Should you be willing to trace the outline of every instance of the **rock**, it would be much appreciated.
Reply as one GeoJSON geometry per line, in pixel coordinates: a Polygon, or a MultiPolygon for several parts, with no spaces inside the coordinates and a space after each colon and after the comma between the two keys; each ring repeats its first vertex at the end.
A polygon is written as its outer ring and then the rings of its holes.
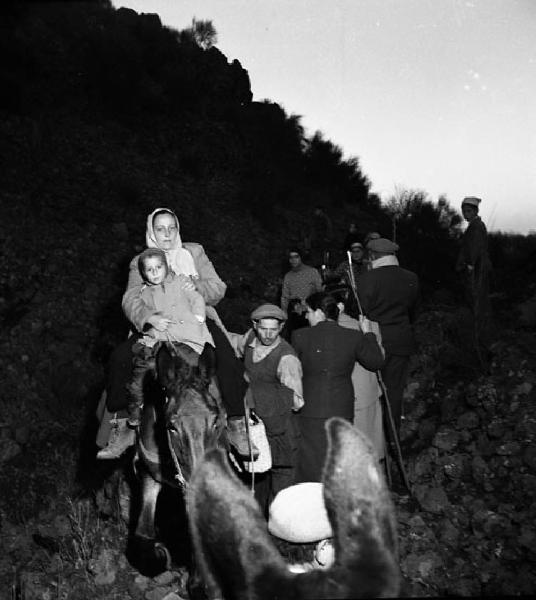
{"type": "Polygon", "coordinates": [[[441,524],[439,533],[439,537],[442,542],[451,548],[455,548],[458,544],[460,533],[458,528],[448,519],[444,519],[441,524]]]}
{"type": "Polygon", "coordinates": [[[420,387],[420,383],[418,382],[412,382],[407,384],[404,390],[403,395],[403,399],[408,402],[412,401],[420,387]]]}
{"type": "Polygon", "coordinates": [[[426,524],[423,519],[420,515],[415,515],[409,520],[409,524],[411,528],[415,528],[426,527],[426,524]]]}
{"type": "Polygon", "coordinates": [[[16,456],[21,453],[21,447],[15,440],[9,439],[0,439],[0,465],[10,460],[16,456]]]}
{"type": "Polygon", "coordinates": [[[489,470],[488,466],[486,462],[482,457],[477,455],[473,459],[471,465],[473,477],[477,483],[481,483],[487,478],[489,474],[489,470]]]}
{"type": "Polygon", "coordinates": [[[429,418],[422,421],[419,425],[418,434],[420,439],[424,442],[430,442],[432,439],[436,431],[436,422],[435,418],[429,418]]]}
{"type": "Polygon", "coordinates": [[[438,431],[432,440],[432,444],[436,447],[442,450],[450,451],[454,449],[457,445],[459,441],[459,434],[453,430],[449,430],[443,429],[438,431]]]}
{"type": "Polygon", "coordinates": [[[480,584],[477,580],[466,577],[460,578],[448,583],[447,596],[464,597],[481,596],[481,588],[480,584]]]}
{"type": "Polygon", "coordinates": [[[441,462],[443,466],[444,471],[450,479],[458,479],[462,477],[464,470],[465,463],[463,455],[459,454],[455,454],[455,455],[444,457],[441,462]]]}
{"type": "Polygon", "coordinates": [[[168,587],[160,586],[146,592],[144,596],[145,600],[162,600],[166,597],[168,597],[170,593],[174,593],[168,587]]]}
{"type": "Polygon", "coordinates": [[[529,382],[522,382],[524,383],[518,385],[514,390],[514,393],[518,395],[529,395],[533,388],[533,384],[529,382]]]}
{"type": "Polygon", "coordinates": [[[456,424],[457,429],[474,429],[478,427],[480,423],[480,420],[476,412],[472,411],[467,411],[458,417],[456,424]]]}
{"type": "Polygon", "coordinates": [[[536,531],[527,524],[523,529],[518,539],[520,545],[530,549],[536,548],[536,531]]]}
{"type": "Polygon", "coordinates": [[[519,315],[519,321],[522,325],[530,327],[534,327],[536,324],[536,296],[528,300],[515,306],[515,308],[519,315]]]}
{"type": "Polygon", "coordinates": [[[162,586],[169,585],[174,579],[174,574],[170,571],[166,571],[154,577],[153,582],[158,586],[162,586]]]}
{"type": "Polygon", "coordinates": [[[439,514],[445,511],[450,504],[448,498],[444,489],[440,487],[429,488],[428,486],[415,486],[415,494],[424,511],[439,514]]]}
{"type": "Polygon", "coordinates": [[[500,455],[510,456],[513,455],[520,454],[522,449],[521,445],[517,442],[508,442],[501,445],[496,448],[496,453],[500,455]]]}
{"type": "Polygon", "coordinates": [[[505,425],[500,421],[495,420],[488,424],[486,429],[489,436],[493,438],[501,438],[504,434],[506,430],[505,425]]]}
{"type": "Polygon", "coordinates": [[[492,456],[495,452],[497,443],[490,440],[489,439],[486,434],[482,433],[478,437],[477,444],[477,448],[479,452],[482,456],[492,456]]]}
{"type": "Polygon", "coordinates": [[[420,479],[424,477],[429,477],[434,469],[433,465],[437,457],[437,451],[434,453],[431,448],[420,453],[415,460],[413,464],[413,474],[416,478],[420,479]]]}
{"type": "Polygon", "coordinates": [[[30,429],[27,425],[16,428],[15,433],[15,438],[16,442],[22,445],[24,445],[27,443],[30,436],[30,429]]]}
{"type": "Polygon", "coordinates": [[[523,460],[526,465],[533,470],[536,471],[536,447],[531,445],[526,448],[523,456],[523,460]]]}
{"type": "Polygon", "coordinates": [[[94,577],[94,581],[97,586],[109,585],[115,582],[117,571],[117,558],[114,552],[109,549],[103,549],[96,559],[90,559],[88,567],[94,577]]]}
{"type": "Polygon", "coordinates": [[[401,568],[406,575],[412,579],[425,579],[429,578],[433,575],[434,571],[443,566],[443,561],[440,555],[432,550],[422,554],[410,553],[401,563],[401,568]]]}

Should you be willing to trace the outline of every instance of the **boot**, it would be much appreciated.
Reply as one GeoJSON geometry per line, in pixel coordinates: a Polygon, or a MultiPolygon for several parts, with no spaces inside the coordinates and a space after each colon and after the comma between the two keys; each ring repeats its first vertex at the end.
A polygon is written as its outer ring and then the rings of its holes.
{"type": "Polygon", "coordinates": [[[120,457],[126,449],[135,443],[135,431],[127,426],[127,418],[119,418],[121,419],[116,419],[107,446],[99,451],[97,454],[97,459],[115,459],[120,457]]]}
{"type": "MultiPolygon", "coordinates": [[[[248,443],[248,439],[245,421],[245,417],[241,416],[236,416],[227,418],[227,428],[229,443],[239,456],[243,458],[250,458],[250,444],[248,443]]],[[[251,454],[254,461],[259,457],[259,450],[251,440],[251,454]]]]}

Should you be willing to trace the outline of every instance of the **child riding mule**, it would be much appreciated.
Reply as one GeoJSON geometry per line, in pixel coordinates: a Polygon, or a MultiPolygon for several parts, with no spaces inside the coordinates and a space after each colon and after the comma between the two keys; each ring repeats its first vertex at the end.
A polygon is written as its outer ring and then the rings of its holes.
{"type": "Polygon", "coordinates": [[[141,572],[152,576],[168,568],[171,559],[165,546],[156,540],[155,521],[156,503],[163,484],[170,485],[184,489],[196,467],[208,449],[226,446],[225,428],[226,417],[214,379],[214,350],[208,343],[200,356],[186,344],[165,342],[160,345],[144,380],[144,404],[137,443],[136,471],[141,485],[140,510],[134,537],[130,540],[129,553],[141,572]]]}

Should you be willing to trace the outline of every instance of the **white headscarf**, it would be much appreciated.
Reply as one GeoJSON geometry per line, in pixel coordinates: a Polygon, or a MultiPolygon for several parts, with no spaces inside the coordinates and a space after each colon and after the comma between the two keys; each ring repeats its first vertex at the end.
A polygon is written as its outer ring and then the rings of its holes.
{"type": "Polygon", "coordinates": [[[192,256],[188,250],[182,247],[182,243],[179,231],[179,222],[177,217],[174,212],[166,208],[157,208],[147,216],[146,237],[146,244],[148,248],[160,248],[156,239],[153,227],[153,219],[156,212],[164,211],[174,217],[177,227],[177,237],[174,247],[169,250],[164,250],[169,268],[177,275],[182,274],[196,278],[199,278],[192,256]]]}

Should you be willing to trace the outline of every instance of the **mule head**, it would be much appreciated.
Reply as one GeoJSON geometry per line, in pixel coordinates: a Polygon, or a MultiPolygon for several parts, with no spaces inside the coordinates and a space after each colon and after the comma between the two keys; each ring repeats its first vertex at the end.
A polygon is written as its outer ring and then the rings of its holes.
{"type": "Polygon", "coordinates": [[[290,572],[268,533],[266,524],[255,501],[244,486],[231,471],[221,450],[210,452],[196,471],[188,489],[187,498],[188,515],[196,557],[210,594],[216,597],[267,599],[275,596],[299,598],[347,598],[396,596],[399,591],[399,576],[394,508],[371,446],[365,436],[343,419],[331,418],[327,425],[329,444],[324,470],[325,504],[334,534],[335,561],[329,569],[296,574],[290,572]]]}
{"type": "Polygon", "coordinates": [[[166,398],[164,413],[164,421],[168,436],[169,448],[177,470],[179,470],[183,483],[188,481],[197,464],[207,450],[216,446],[219,442],[225,428],[225,414],[218,395],[214,390],[213,384],[215,363],[214,350],[208,343],[200,356],[186,344],[173,344],[165,343],[158,350],[156,356],[156,369],[157,379],[164,391],[166,398]]]}

